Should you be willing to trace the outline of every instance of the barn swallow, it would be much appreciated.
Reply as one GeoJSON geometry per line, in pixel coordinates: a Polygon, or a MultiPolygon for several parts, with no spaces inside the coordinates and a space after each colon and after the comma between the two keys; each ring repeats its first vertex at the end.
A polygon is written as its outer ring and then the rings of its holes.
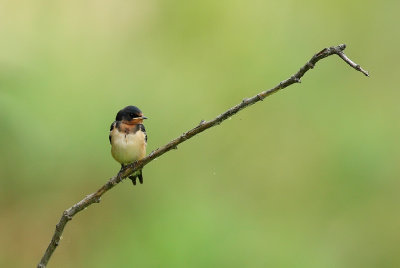
{"type": "MultiPolygon", "coordinates": [[[[111,153],[114,159],[121,164],[122,168],[127,164],[132,163],[145,157],[146,153],[147,139],[147,135],[143,124],[143,120],[148,118],[143,115],[140,109],[135,106],[127,106],[117,113],[115,121],[111,124],[109,138],[111,146],[111,153]]],[[[143,181],[142,170],[138,170],[134,175],[129,176],[135,186],[136,184],[136,177],[142,185],[143,181]]]]}

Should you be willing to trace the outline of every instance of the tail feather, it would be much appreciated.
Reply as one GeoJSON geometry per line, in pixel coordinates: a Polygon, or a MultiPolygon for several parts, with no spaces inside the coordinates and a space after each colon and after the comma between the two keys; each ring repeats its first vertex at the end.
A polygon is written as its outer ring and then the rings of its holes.
{"type": "Polygon", "coordinates": [[[138,177],[140,184],[143,184],[143,177],[142,170],[140,170],[140,174],[139,172],[138,177]]]}
{"type": "Polygon", "coordinates": [[[134,186],[135,184],[136,186],[136,180],[138,177],[140,184],[143,184],[143,179],[142,170],[139,171],[135,173],[135,174],[128,177],[132,182],[134,186]]]}

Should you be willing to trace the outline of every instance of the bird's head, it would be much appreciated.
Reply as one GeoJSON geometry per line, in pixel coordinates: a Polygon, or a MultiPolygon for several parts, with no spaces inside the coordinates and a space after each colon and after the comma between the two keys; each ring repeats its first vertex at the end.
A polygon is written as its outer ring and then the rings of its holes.
{"type": "Polygon", "coordinates": [[[127,124],[142,124],[143,120],[148,118],[144,116],[140,109],[135,106],[128,106],[122,109],[118,112],[116,117],[116,121],[122,121],[127,124]]]}

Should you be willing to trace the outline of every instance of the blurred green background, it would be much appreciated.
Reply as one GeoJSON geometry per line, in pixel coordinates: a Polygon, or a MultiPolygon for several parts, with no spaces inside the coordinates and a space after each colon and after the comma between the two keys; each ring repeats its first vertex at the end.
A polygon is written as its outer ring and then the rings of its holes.
{"type": "Polygon", "coordinates": [[[102,202],[77,215],[66,227],[62,242],[50,261],[51,267],[400,267],[400,153],[399,56],[399,1],[248,1],[66,1],[0,1],[0,160],[0,267],[31,267],[37,264],[49,242],[62,211],[97,189],[119,170],[119,164],[112,159],[108,139],[109,126],[118,110],[129,104],[138,105],[150,119],[145,123],[149,138],[148,150],[154,150],[204,120],[209,120],[247,97],[274,86],[294,73],[315,53],[325,47],[347,43],[346,55],[371,72],[371,78],[364,77],[335,56],[323,60],[302,79],[303,83],[294,85],[243,111],[231,119],[183,144],[179,148],[150,163],[144,170],[145,184],[134,187],[127,180],[103,196],[102,202]]]}

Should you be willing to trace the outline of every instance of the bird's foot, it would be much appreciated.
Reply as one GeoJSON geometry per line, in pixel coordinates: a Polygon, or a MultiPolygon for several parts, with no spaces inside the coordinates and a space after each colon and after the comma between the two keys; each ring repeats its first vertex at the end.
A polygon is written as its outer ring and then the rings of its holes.
{"type": "Polygon", "coordinates": [[[121,166],[120,170],[117,175],[118,179],[118,182],[121,182],[123,178],[122,178],[124,170],[125,170],[126,166],[125,167],[122,163],[121,166]]]}

